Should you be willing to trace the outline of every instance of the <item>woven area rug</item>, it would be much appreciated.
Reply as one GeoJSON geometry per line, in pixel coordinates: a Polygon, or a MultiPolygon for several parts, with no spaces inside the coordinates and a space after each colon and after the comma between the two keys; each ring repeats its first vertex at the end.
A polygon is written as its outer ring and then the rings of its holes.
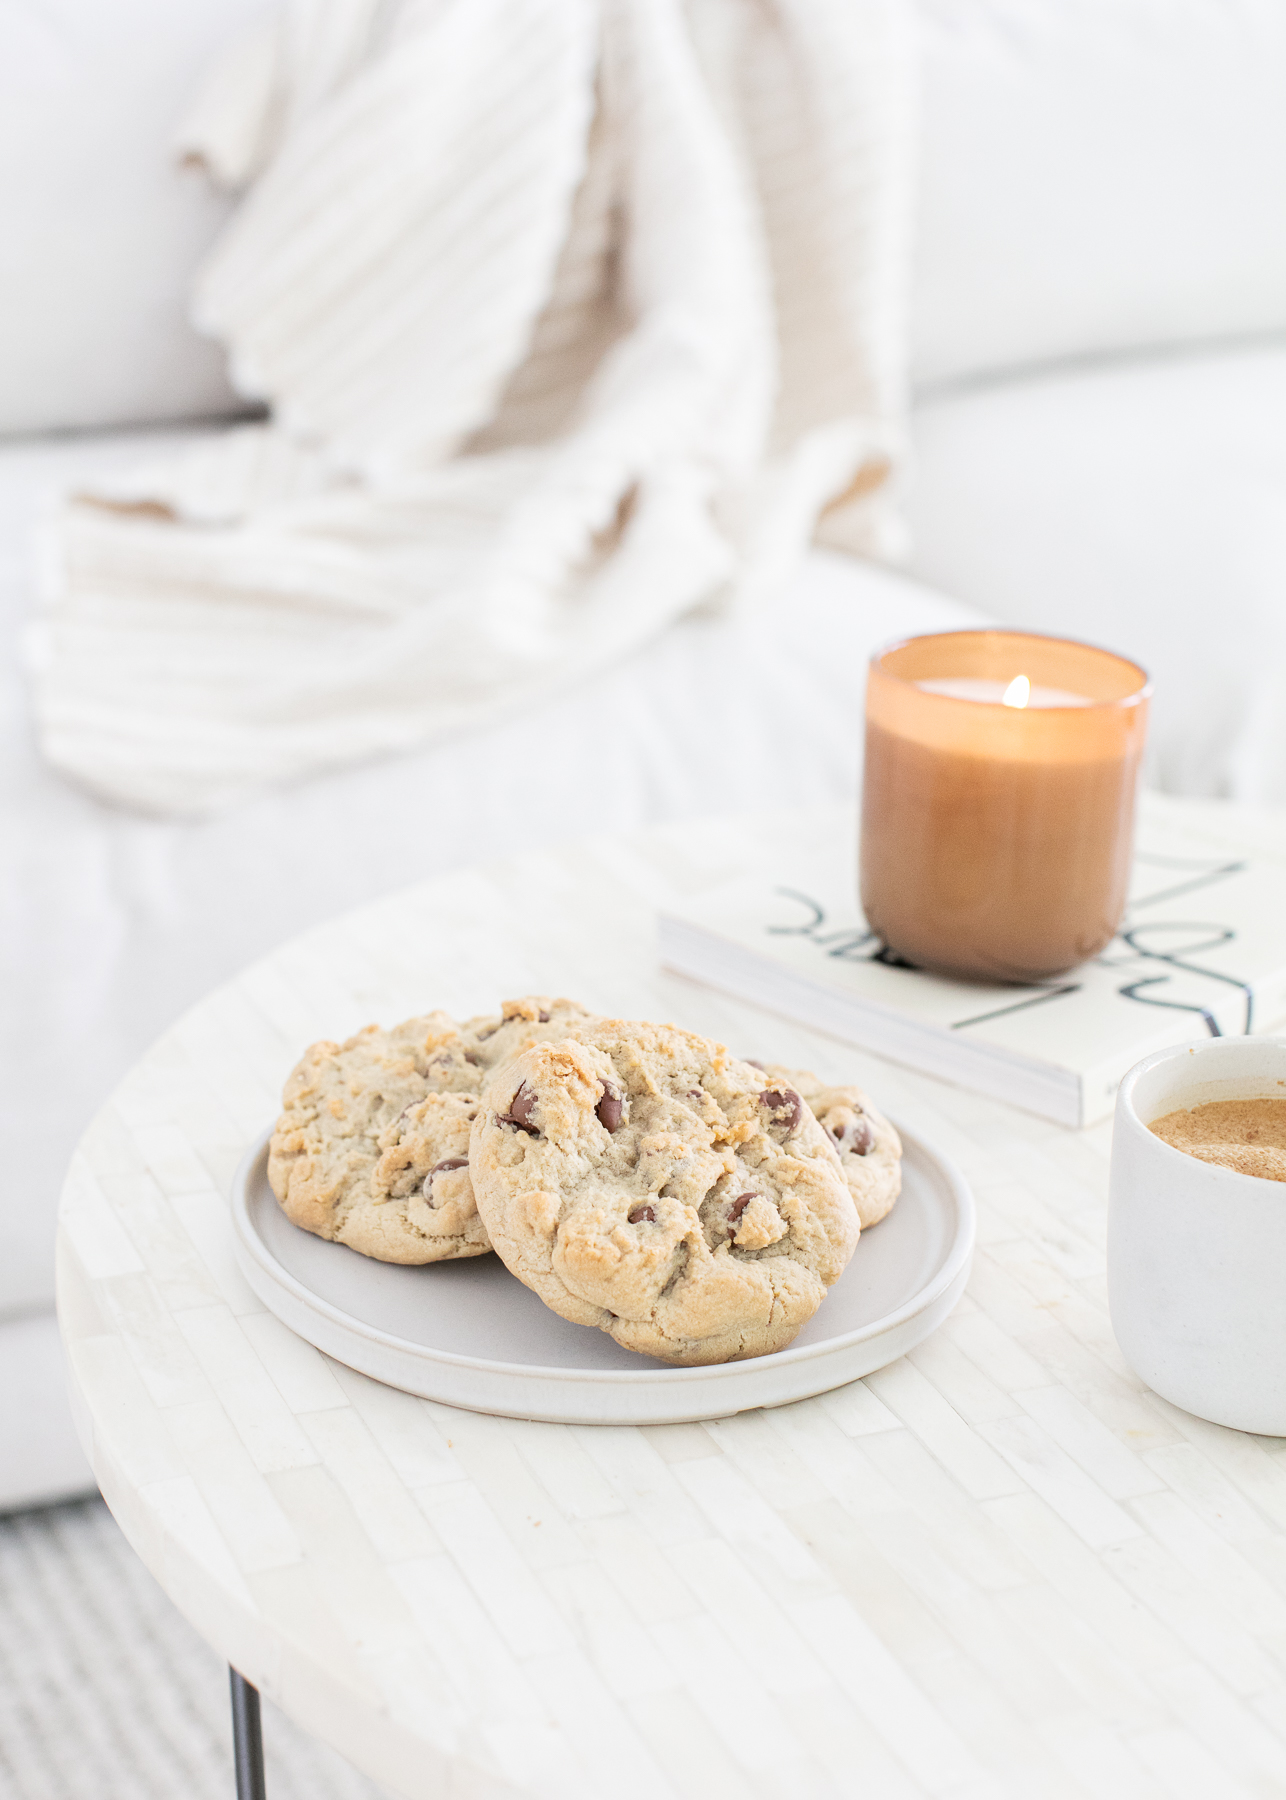
{"type": "MultiPolygon", "coordinates": [[[[0,1519],[0,1795],[5,1800],[234,1800],[227,1667],[182,1618],[130,1548],[104,1504],[96,1499],[0,1519]]],[[[384,1800],[383,1792],[265,1702],[263,1716],[269,1800],[384,1800]]]]}

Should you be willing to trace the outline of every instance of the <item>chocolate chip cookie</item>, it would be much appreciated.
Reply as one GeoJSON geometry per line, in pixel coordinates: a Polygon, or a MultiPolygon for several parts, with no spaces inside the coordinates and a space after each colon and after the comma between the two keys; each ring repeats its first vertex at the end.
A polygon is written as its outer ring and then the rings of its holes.
{"type": "Polygon", "coordinates": [[[422,1015],[387,1030],[371,1025],[342,1044],[324,1040],[311,1046],[286,1082],[282,1112],[270,1143],[269,1180],[288,1218],[306,1230],[383,1261],[420,1264],[486,1253],[491,1246],[475,1205],[468,1163],[469,1136],[483,1083],[492,1067],[537,1040],[559,1036],[591,1017],[574,1002],[537,996],[505,1002],[501,1013],[457,1023],[443,1011],[422,1015]]]}
{"type": "Polygon", "coordinates": [[[509,1269],[564,1318],[605,1330],[622,1346],[678,1364],[713,1363],[765,1354],[788,1345],[842,1272],[858,1240],[859,1220],[834,1145],[793,1087],[775,1083],[713,1042],[672,1027],[601,1020],[554,1041],[534,1044],[493,1070],[483,1087],[470,1141],[470,1164],[477,1204],[494,1246],[509,1269]]]}
{"type": "Polygon", "coordinates": [[[894,1126],[877,1110],[863,1090],[855,1085],[828,1087],[812,1073],[772,1066],[764,1070],[766,1080],[795,1089],[802,1097],[835,1146],[864,1230],[880,1222],[891,1210],[900,1192],[902,1145],[894,1126]]]}

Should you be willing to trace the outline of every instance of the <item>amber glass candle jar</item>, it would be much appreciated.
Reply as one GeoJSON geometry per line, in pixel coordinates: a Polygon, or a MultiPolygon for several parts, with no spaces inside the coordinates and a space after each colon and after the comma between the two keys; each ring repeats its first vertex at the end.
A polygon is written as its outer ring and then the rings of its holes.
{"type": "Polygon", "coordinates": [[[1145,671],[1123,657],[1076,642],[1003,630],[971,630],[921,636],[894,645],[873,657],[868,682],[860,863],[862,907],[869,925],[895,953],[918,967],[975,978],[1027,981],[1057,974],[1097,954],[1111,940],[1124,912],[1130,868],[1135,794],[1151,691],[1145,671]]]}

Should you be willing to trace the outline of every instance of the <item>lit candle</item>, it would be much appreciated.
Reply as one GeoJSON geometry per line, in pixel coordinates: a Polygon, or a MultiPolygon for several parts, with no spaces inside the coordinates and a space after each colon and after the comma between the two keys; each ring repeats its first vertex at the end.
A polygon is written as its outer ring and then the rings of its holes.
{"type": "Polygon", "coordinates": [[[1033,686],[1026,674],[1019,674],[1008,682],[967,677],[953,678],[931,678],[919,681],[915,685],[923,691],[985,703],[1002,704],[1017,708],[1085,707],[1093,703],[1087,696],[1041,685],[1033,686]]]}
{"type": "Polygon", "coordinates": [[[1129,876],[1134,800],[1150,692],[1144,672],[1121,656],[1069,641],[1001,631],[968,631],[910,639],[874,657],[869,677],[861,853],[861,898],[867,921],[892,950],[917,966],[963,975],[1028,981],[1058,973],[1098,953],[1112,937],[1123,913],[1129,876]]]}

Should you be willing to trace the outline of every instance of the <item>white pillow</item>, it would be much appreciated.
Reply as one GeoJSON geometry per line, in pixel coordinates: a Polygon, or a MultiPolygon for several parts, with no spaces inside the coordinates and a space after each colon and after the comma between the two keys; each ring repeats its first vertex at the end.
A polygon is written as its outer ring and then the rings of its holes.
{"type": "Polygon", "coordinates": [[[211,62],[231,39],[276,3],[270,0],[11,0],[0,13],[0,434],[223,413],[239,405],[227,382],[221,353],[186,324],[186,296],[193,269],[228,212],[200,173],[178,170],[171,154],[171,141],[211,62]]]}
{"type": "Polygon", "coordinates": [[[909,508],[916,576],[1015,625],[1098,642],[1142,662],[1155,679],[1149,758],[1151,782],[1169,791],[1286,806],[1286,392],[1285,341],[1058,371],[1030,380],[981,384],[923,400],[914,415],[916,478],[909,508]]]}
{"type": "Polygon", "coordinates": [[[1286,7],[1281,0],[918,0],[924,47],[924,114],[918,252],[912,322],[914,376],[923,385],[1073,357],[1286,330],[1286,7]]]}

